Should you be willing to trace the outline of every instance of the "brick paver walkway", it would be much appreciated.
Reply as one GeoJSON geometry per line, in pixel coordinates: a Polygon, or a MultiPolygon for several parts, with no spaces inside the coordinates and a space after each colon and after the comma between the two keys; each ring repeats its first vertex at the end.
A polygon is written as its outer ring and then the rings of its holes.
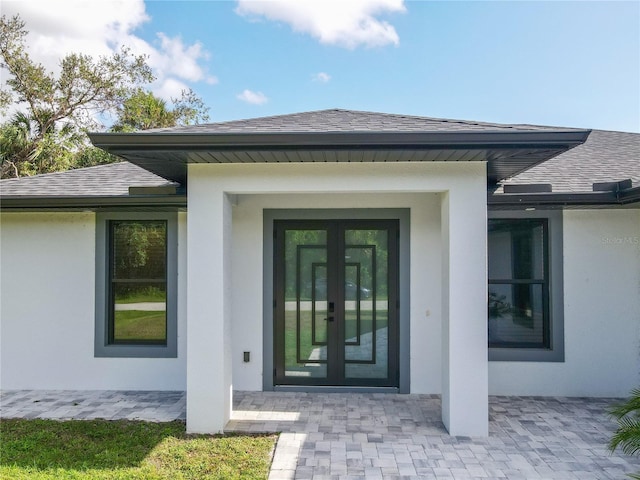
{"type": "MultiPolygon", "coordinates": [[[[424,479],[624,479],[627,473],[640,471],[640,458],[609,454],[605,447],[615,426],[605,413],[612,399],[505,397],[490,397],[490,436],[486,438],[450,437],[440,421],[440,398],[428,395],[291,393],[269,392],[234,392],[234,416],[227,426],[227,431],[262,432],[281,431],[269,479],[376,479],[383,478],[424,479]]],[[[183,392],[10,391],[0,393],[1,416],[31,418],[119,418],[165,421],[185,418],[185,398],[183,392]]]]}
{"type": "Polygon", "coordinates": [[[184,392],[174,391],[64,391],[22,390],[18,391],[0,391],[0,418],[40,418],[64,420],[69,419],[106,419],[110,420],[123,419],[162,422],[176,420],[186,420],[186,400],[184,392]]]}

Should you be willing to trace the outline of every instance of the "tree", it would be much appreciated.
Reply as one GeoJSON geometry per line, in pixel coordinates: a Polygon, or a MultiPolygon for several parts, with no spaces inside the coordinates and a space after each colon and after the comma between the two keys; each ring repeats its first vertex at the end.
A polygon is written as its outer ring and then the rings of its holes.
{"type": "Polygon", "coordinates": [[[91,145],[89,145],[77,151],[77,152],[74,156],[72,167],[74,169],[106,164],[122,161],[122,159],[106,151],[91,145]]]}
{"type": "Polygon", "coordinates": [[[140,88],[135,91],[118,109],[118,119],[111,130],[118,132],[130,132],[155,128],[162,128],[197,123],[208,120],[208,110],[200,98],[191,90],[183,90],[179,99],[172,98],[173,109],[169,109],[165,101],[140,88]]]}
{"type": "Polygon", "coordinates": [[[57,76],[51,72],[47,72],[43,66],[32,61],[25,49],[26,25],[17,15],[9,19],[3,15],[0,24],[0,53],[2,57],[2,68],[8,71],[9,77],[6,82],[11,89],[8,96],[12,101],[25,102],[41,132],[46,132],[59,121],[68,120],[80,127],[96,127],[95,114],[115,109],[134,92],[138,85],[151,82],[153,76],[144,56],[135,56],[125,47],[110,56],[100,56],[96,61],[88,55],[72,53],[64,57],[60,63],[60,72],[57,76]]]}
{"type": "Polygon", "coordinates": [[[15,113],[10,121],[0,126],[0,154],[2,178],[65,170],[73,166],[74,146],[82,141],[82,135],[73,129],[69,123],[57,128],[52,125],[46,133],[40,130],[40,124],[31,117],[21,112],[15,113]]]}
{"type": "Polygon", "coordinates": [[[95,59],[88,55],[72,53],[61,59],[59,73],[47,72],[43,65],[33,61],[27,52],[25,44],[26,31],[24,22],[16,15],[10,19],[3,15],[0,20],[0,66],[6,73],[6,85],[10,88],[0,91],[0,108],[5,109],[11,104],[24,105],[26,111],[21,111],[1,127],[2,159],[2,177],[65,170],[73,166],[73,157],[88,146],[85,131],[100,128],[96,119],[99,114],[114,110],[136,91],[139,85],[151,82],[153,77],[145,57],[133,55],[126,47],[113,54],[95,59]]]}
{"type": "Polygon", "coordinates": [[[0,127],[0,148],[1,174],[2,178],[9,177],[17,177],[21,175],[18,166],[33,158],[33,153],[30,142],[31,124],[30,120],[23,113],[18,113],[8,122],[0,127]]]}
{"type": "Polygon", "coordinates": [[[118,161],[117,157],[90,145],[85,132],[103,128],[96,119],[107,113],[117,113],[117,121],[111,131],[131,131],[197,123],[208,120],[207,109],[201,99],[190,89],[183,91],[180,98],[171,99],[172,108],[168,108],[166,103],[142,87],[155,80],[144,56],[134,56],[126,46],[109,56],[102,56],[95,59],[87,55],[72,53],[61,59],[59,73],[47,72],[44,66],[31,60],[25,47],[27,31],[19,16],[8,18],[3,15],[0,20],[0,66],[6,79],[7,89],[0,90],[0,112],[4,112],[13,104],[23,108],[0,126],[0,171],[2,178],[58,171],[118,161]]]}

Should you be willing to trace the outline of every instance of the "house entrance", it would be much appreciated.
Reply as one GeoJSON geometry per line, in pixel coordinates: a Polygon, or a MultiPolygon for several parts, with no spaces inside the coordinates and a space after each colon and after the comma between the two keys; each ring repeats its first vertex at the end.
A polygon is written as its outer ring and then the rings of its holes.
{"type": "Polygon", "coordinates": [[[274,385],[300,385],[398,387],[398,252],[399,222],[395,220],[325,220],[319,221],[274,221],[274,317],[275,321],[274,362],[274,385]]]}

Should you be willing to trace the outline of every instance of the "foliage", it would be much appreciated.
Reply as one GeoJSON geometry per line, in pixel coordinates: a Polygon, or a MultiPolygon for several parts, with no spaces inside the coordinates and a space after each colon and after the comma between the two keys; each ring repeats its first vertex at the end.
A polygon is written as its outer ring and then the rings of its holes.
{"type": "Polygon", "coordinates": [[[118,278],[130,279],[135,278],[163,278],[165,274],[165,258],[167,225],[162,221],[149,221],[143,222],[127,221],[114,222],[113,239],[115,250],[115,269],[118,278]]]}
{"type": "Polygon", "coordinates": [[[192,90],[183,91],[180,99],[172,99],[173,108],[169,110],[164,102],[141,88],[155,79],[144,55],[133,55],[126,46],[111,55],[95,58],[85,54],[71,53],[61,59],[58,73],[50,72],[41,64],[32,60],[27,52],[25,22],[17,15],[10,18],[4,15],[0,19],[0,66],[7,88],[0,90],[0,112],[5,112],[12,104],[23,108],[0,126],[1,164],[1,178],[52,172],[113,162],[118,158],[89,145],[86,131],[102,129],[97,119],[102,115],[116,112],[119,118],[113,130],[122,131],[190,124],[208,120],[207,110],[202,101],[192,90]]]}
{"type": "MultiPolygon", "coordinates": [[[[611,453],[620,447],[625,454],[630,455],[636,455],[640,454],[640,387],[632,390],[631,395],[625,402],[615,405],[609,412],[616,420],[618,424],[618,428],[611,439],[608,446],[611,453]]],[[[630,475],[631,478],[640,479],[640,474],[630,475]]]]}
{"type": "Polygon", "coordinates": [[[151,82],[153,77],[144,56],[134,56],[126,47],[109,56],[101,56],[97,60],[87,55],[72,53],[61,59],[59,73],[47,72],[44,66],[33,61],[27,52],[25,23],[17,15],[10,18],[3,15],[0,20],[0,66],[5,71],[7,88],[0,97],[0,106],[5,108],[12,103],[25,106],[26,112],[20,111],[8,122],[2,125],[0,141],[2,145],[2,177],[13,177],[66,170],[74,166],[77,153],[88,145],[84,131],[98,127],[96,115],[114,109],[135,91],[137,84],[151,82]]]}
{"type": "Polygon", "coordinates": [[[30,116],[18,111],[7,123],[0,126],[0,154],[2,178],[53,172],[70,169],[73,164],[75,146],[82,141],[83,136],[68,123],[58,128],[54,125],[49,127],[49,132],[41,133],[41,126],[30,116]]]}
{"type": "Polygon", "coordinates": [[[115,302],[119,304],[126,304],[146,302],[166,302],[166,294],[165,289],[157,286],[150,286],[137,287],[134,292],[122,294],[119,292],[115,292],[115,302]]]}
{"type": "Polygon", "coordinates": [[[198,123],[208,120],[207,109],[201,99],[191,90],[183,90],[180,99],[172,98],[173,109],[169,109],[165,101],[142,89],[138,90],[125,100],[118,110],[118,119],[111,130],[117,132],[130,132],[155,128],[161,128],[198,123]]]}
{"type": "Polygon", "coordinates": [[[187,90],[182,90],[180,98],[171,98],[175,108],[173,110],[176,120],[175,125],[191,125],[205,122],[209,120],[208,109],[201,98],[196,95],[191,89],[187,90]]]}
{"type": "Polygon", "coordinates": [[[166,311],[132,310],[121,310],[115,311],[114,320],[114,339],[132,341],[160,341],[162,342],[166,340],[166,311]]]}
{"type": "Polygon", "coordinates": [[[89,145],[82,148],[75,154],[73,164],[71,168],[81,168],[105,164],[122,161],[120,158],[99,148],[89,145]]]}
{"type": "Polygon", "coordinates": [[[130,132],[155,128],[170,127],[174,122],[174,114],[166,107],[166,102],[156,97],[150,92],[146,92],[141,89],[124,101],[118,112],[118,120],[111,129],[116,132],[130,132]]]}
{"type": "Polygon", "coordinates": [[[610,410],[610,414],[615,418],[618,423],[618,428],[614,436],[609,443],[609,449],[613,452],[616,448],[621,447],[624,454],[633,455],[640,453],[640,387],[631,391],[631,396],[624,402],[616,405],[610,410]]]}
{"type": "MultiPolygon", "coordinates": [[[[345,257],[349,259],[350,268],[345,269],[345,285],[350,282],[366,289],[372,289],[375,281],[377,299],[387,298],[388,292],[388,245],[387,232],[383,230],[373,229],[368,230],[350,229],[345,231],[345,257]],[[358,264],[360,278],[358,280],[355,264],[358,264]],[[372,271],[375,264],[376,272],[372,271]]],[[[313,269],[324,264],[326,269],[328,243],[326,230],[322,229],[315,230],[301,229],[286,230],[284,239],[285,271],[285,300],[295,300],[297,293],[297,288],[300,287],[300,298],[304,300],[311,300],[313,269]]],[[[324,290],[322,295],[326,295],[326,270],[316,271],[316,296],[320,290],[324,290]],[[322,289],[318,288],[318,283],[322,283],[322,289]]],[[[347,295],[351,292],[344,291],[347,295]]]]}
{"type": "Polygon", "coordinates": [[[506,296],[502,295],[490,290],[488,296],[488,314],[489,318],[500,318],[510,313],[512,309],[510,304],[506,300],[506,296]]]}
{"type": "Polygon", "coordinates": [[[153,76],[144,56],[135,56],[125,47],[110,56],[101,56],[96,60],[88,55],[74,53],[67,55],[61,60],[59,75],[46,71],[44,66],[33,61],[26,51],[25,38],[27,34],[24,21],[18,16],[8,18],[3,15],[0,24],[0,53],[2,57],[2,67],[8,72],[7,85],[12,89],[9,93],[11,99],[26,103],[32,120],[36,124],[39,137],[49,133],[59,121],[65,120],[78,128],[96,128],[95,114],[111,110],[122,104],[135,90],[138,84],[152,82],[153,76]]]}
{"type": "Polygon", "coordinates": [[[68,421],[3,419],[1,426],[2,441],[0,445],[0,478],[46,480],[61,479],[158,479],[162,478],[199,479],[267,478],[276,435],[187,435],[182,422],[157,423],[95,420],[91,421],[68,421]]]}

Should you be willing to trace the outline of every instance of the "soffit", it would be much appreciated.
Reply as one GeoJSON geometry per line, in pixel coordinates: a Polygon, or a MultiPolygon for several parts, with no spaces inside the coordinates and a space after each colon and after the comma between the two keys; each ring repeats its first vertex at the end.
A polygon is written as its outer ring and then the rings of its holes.
{"type": "Polygon", "coordinates": [[[590,132],[583,130],[560,131],[438,132],[358,132],[219,134],[138,133],[134,134],[90,134],[94,144],[157,175],[185,184],[188,163],[281,163],[398,162],[488,162],[488,182],[493,183],[512,176],[584,142],[590,132]]]}

